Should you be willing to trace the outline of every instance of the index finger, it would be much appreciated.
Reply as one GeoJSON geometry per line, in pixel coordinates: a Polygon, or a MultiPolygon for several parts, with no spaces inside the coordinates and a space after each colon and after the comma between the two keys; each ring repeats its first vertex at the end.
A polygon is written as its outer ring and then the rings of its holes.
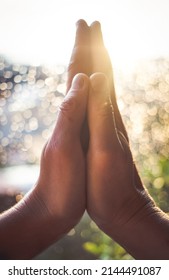
{"type": "Polygon", "coordinates": [[[81,46],[79,45],[83,46],[82,45],[84,46],[88,44],[89,36],[89,27],[86,22],[85,20],[81,19],[76,22],[76,31],[75,40],[74,47],[81,46]]]}
{"type": "Polygon", "coordinates": [[[96,21],[91,24],[90,28],[91,38],[91,47],[92,67],[92,71],[95,72],[100,72],[104,73],[107,77],[109,82],[110,90],[110,95],[112,104],[114,109],[114,113],[116,122],[116,125],[119,131],[121,131],[125,136],[127,140],[129,138],[128,137],[118,106],[117,102],[115,89],[114,85],[113,70],[110,57],[108,52],[104,44],[104,42],[101,28],[101,24],[97,21],[96,21]]]}
{"type": "Polygon", "coordinates": [[[67,93],[71,86],[72,81],[74,76],[79,73],[83,73],[89,76],[91,72],[90,55],[90,31],[89,27],[85,21],[83,20],[79,20],[76,24],[77,28],[76,30],[75,41],[70,60],[67,71],[67,88],[66,93],[67,93]]]}

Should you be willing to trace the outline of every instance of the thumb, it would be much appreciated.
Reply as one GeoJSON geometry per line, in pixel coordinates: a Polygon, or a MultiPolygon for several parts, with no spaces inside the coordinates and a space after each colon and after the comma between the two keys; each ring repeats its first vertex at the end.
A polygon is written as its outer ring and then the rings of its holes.
{"type": "Polygon", "coordinates": [[[110,99],[110,92],[108,79],[106,77],[103,73],[94,73],[90,78],[91,87],[90,88],[88,106],[88,121],[90,137],[90,149],[93,148],[98,151],[105,151],[115,149],[119,144],[118,137],[115,124],[113,108],[110,99]]]}
{"type": "Polygon", "coordinates": [[[85,119],[87,104],[88,95],[89,79],[85,74],[77,74],[74,78],[70,89],[59,109],[57,120],[54,131],[52,137],[57,145],[60,145],[67,144],[71,145],[73,141],[77,138],[81,139],[80,138],[81,129],[85,119]]]}

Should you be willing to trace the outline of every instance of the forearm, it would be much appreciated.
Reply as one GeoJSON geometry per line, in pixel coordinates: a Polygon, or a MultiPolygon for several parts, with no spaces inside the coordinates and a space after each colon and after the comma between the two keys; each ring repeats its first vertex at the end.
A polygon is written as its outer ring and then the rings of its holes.
{"type": "Polygon", "coordinates": [[[64,227],[63,223],[59,221],[59,218],[50,216],[46,208],[37,198],[34,189],[20,202],[15,206],[1,215],[0,218],[0,255],[1,259],[28,259],[32,258],[38,254],[62,236],[66,230],[64,227]]]}

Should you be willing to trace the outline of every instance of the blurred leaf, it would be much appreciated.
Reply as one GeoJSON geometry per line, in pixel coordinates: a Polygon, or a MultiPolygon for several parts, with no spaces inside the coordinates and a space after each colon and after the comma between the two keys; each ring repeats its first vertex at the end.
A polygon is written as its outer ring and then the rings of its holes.
{"type": "Polygon", "coordinates": [[[97,255],[101,253],[102,252],[102,248],[96,244],[91,242],[86,242],[83,244],[83,248],[89,252],[94,254],[97,255]]]}

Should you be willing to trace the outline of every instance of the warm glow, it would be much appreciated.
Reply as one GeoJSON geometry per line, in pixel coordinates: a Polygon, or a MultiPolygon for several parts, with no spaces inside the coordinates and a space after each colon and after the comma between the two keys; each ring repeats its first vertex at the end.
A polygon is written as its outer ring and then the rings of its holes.
{"type": "Polygon", "coordinates": [[[52,0],[31,0],[27,1],[17,0],[1,0],[0,35],[1,39],[0,52],[9,56],[14,60],[31,63],[35,65],[43,63],[51,64],[67,64],[69,59],[73,43],[75,31],[75,22],[80,18],[85,18],[89,25],[93,20],[98,20],[101,22],[106,45],[112,57],[113,63],[124,70],[131,69],[138,60],[151,57],[169,55],[169,37],[168,24],[169,26],[168,10],[169,2],[166,0],[152,0],[148,1],[144,0],[103,0],[83,1],[71,0],[73,1],[65,0],[58,1],[52,0]]]}

